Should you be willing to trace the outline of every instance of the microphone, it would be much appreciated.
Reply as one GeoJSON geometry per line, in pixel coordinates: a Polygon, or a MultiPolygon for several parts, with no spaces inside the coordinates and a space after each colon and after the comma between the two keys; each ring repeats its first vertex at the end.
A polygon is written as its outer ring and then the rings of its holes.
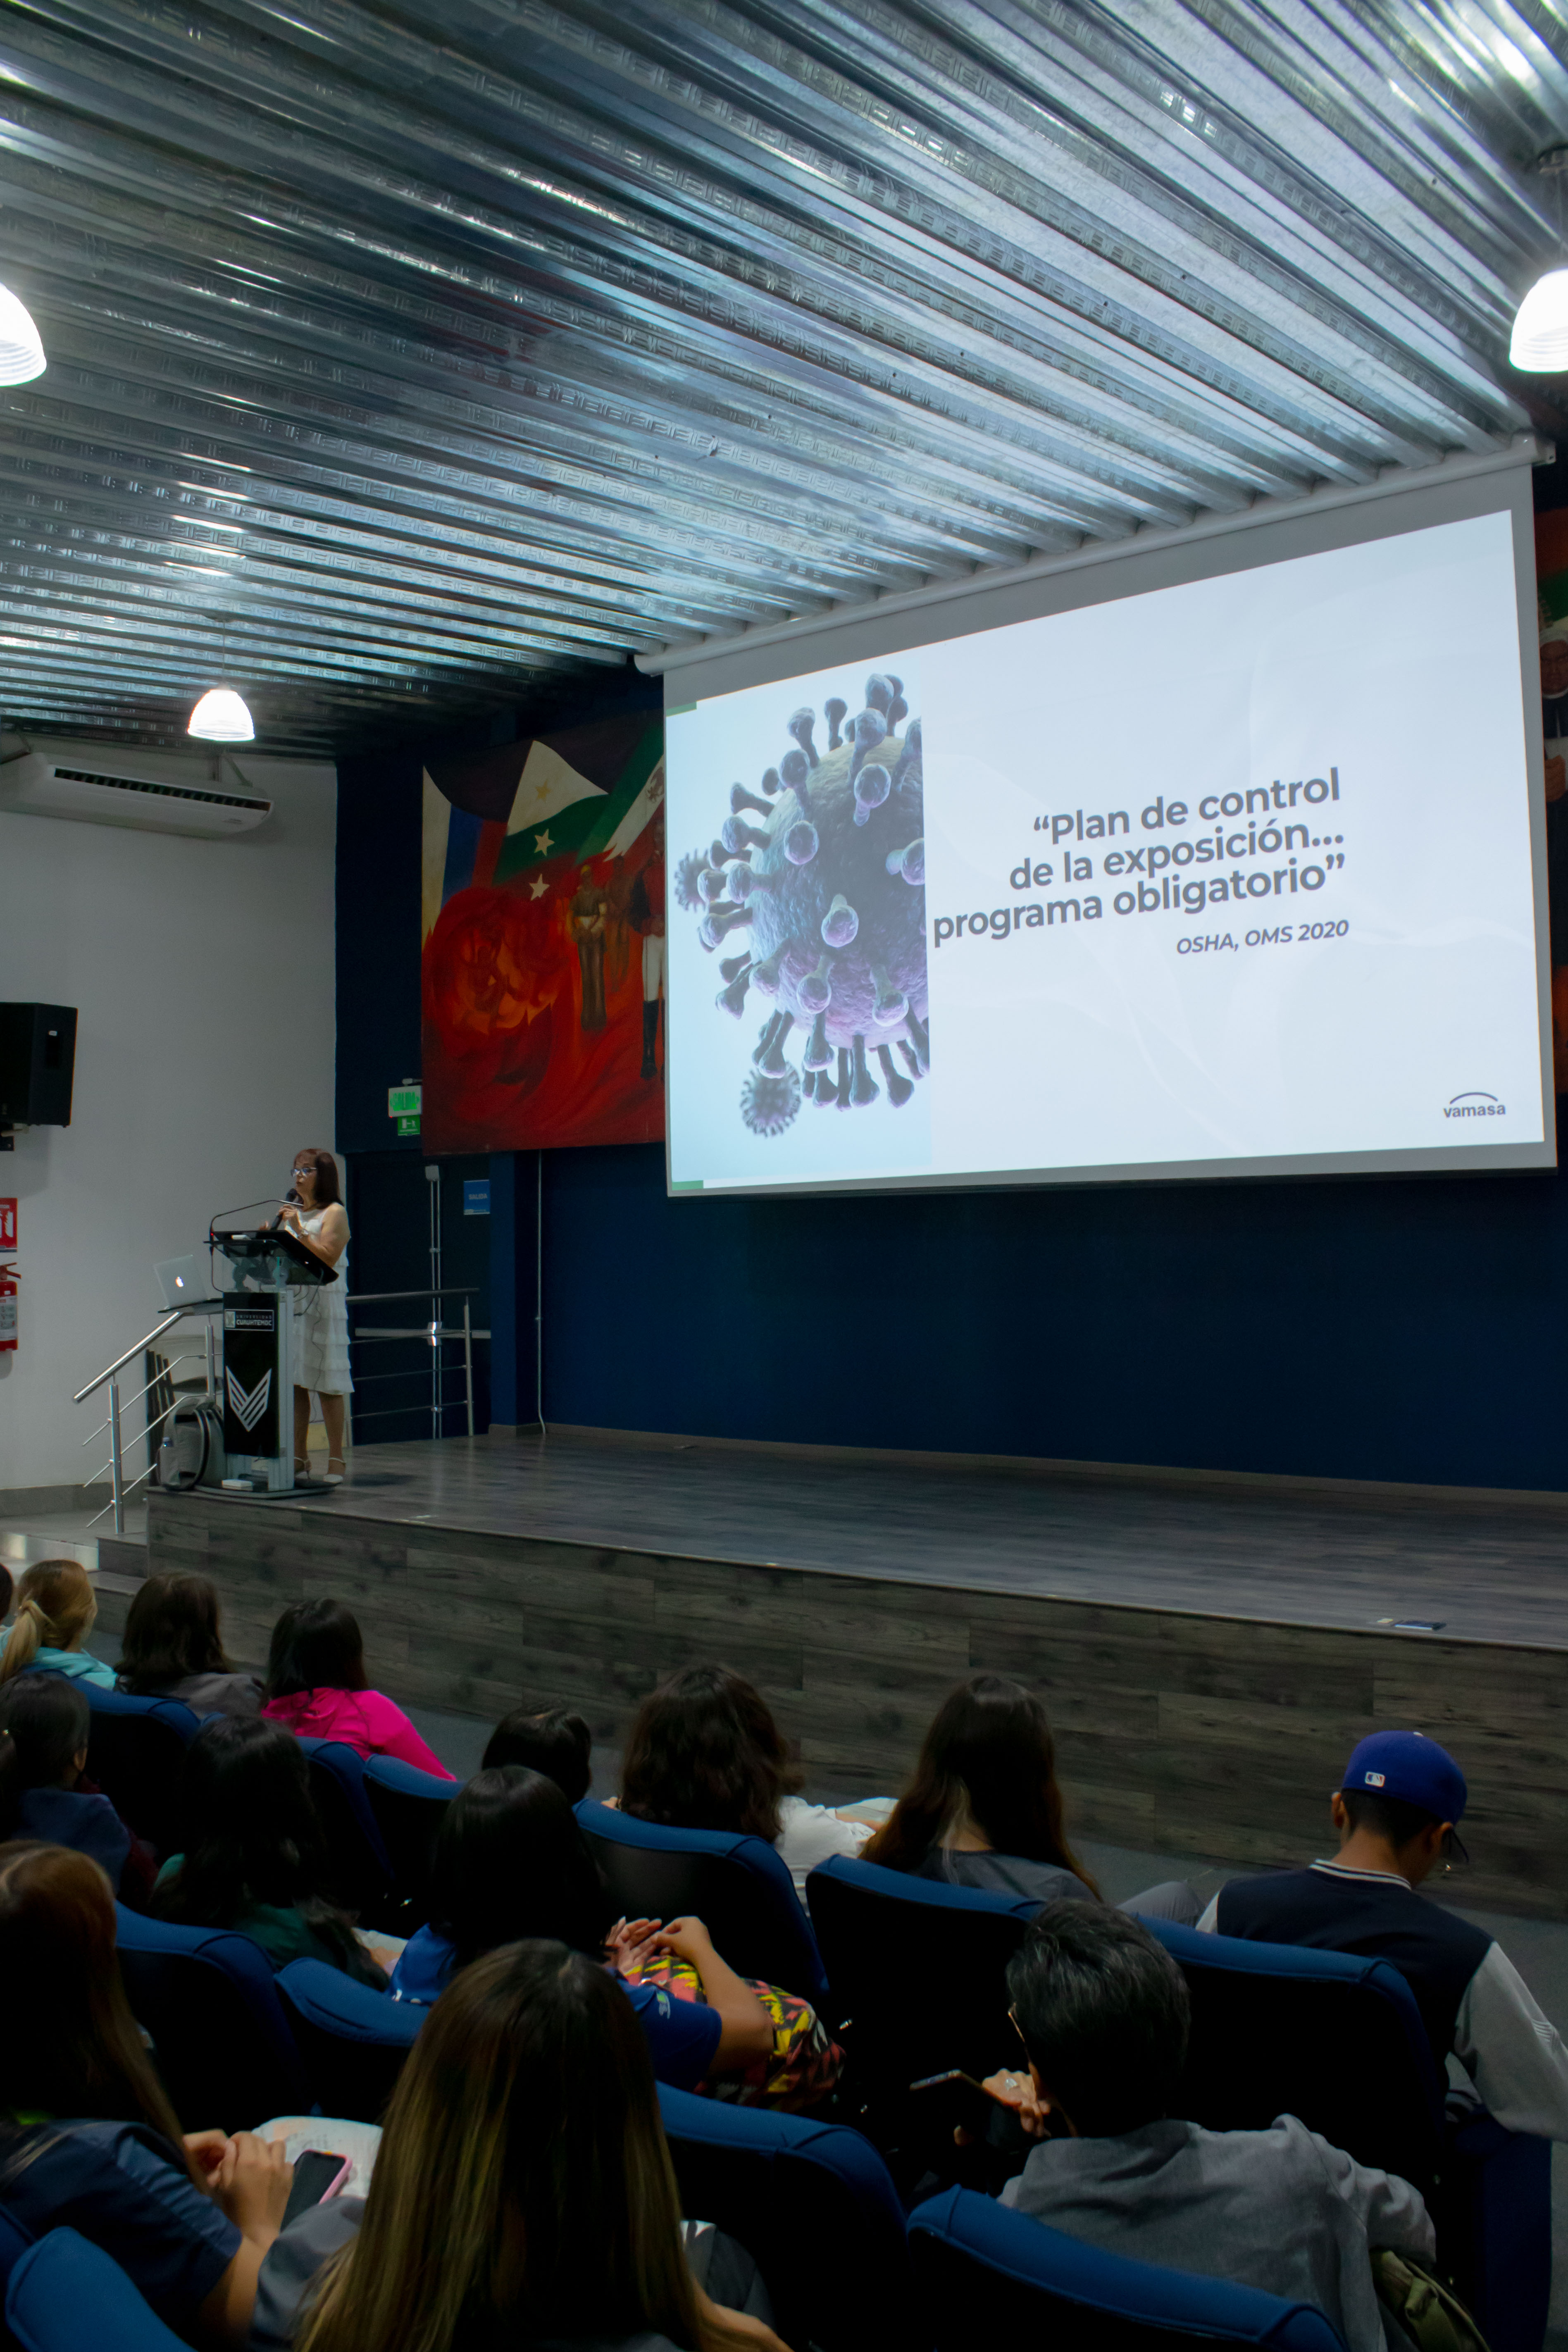
{"type": "Polygon", "coordinates": [[[279,1196],[261,1196],[250,1202],[237,1204],[233,1207],[215,1213],[209,1220],[209,1244],[216,1238],[216,1220],[218,1216],[238,1213],[242,1210],[262,1205],[285,1206],[279,1196]]]}

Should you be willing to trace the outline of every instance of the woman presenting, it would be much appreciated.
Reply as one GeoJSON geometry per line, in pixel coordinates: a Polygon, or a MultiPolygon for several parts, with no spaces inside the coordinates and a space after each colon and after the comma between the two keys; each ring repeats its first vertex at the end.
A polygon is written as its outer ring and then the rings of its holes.
{"type": "Polygon", "coordinates": [[[286,1205],[275,1223],[293,1233],[311,1253],[337,1272],[337,1282],[294,1293],[296,1357],[294,1471],[297,1478],[308,1470],[308,1441],[311,1392],[320,1396],[329,1450],[327,1484],[341,1483],[344,1473],[345,1397],[353,1392],[346,1307],[348,1221],[342,1202],[337,1167],[332,1154],[314,1147],[297,1151],[291,1177],[299,1205],[286,1205]]]}

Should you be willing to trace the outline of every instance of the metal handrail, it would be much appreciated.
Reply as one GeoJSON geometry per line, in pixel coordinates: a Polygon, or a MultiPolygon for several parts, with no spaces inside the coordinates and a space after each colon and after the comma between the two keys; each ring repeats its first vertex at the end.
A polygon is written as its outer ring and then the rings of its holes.
{"type": "Polygon", "coordinates": [[[428,1298],[479,1295],[480,1286],[449,1286],[433,1291],[430,1287],[374,1294],[345,1294],[345,1304],[386,1303],[412,1298],[428,1298]]]}
{"type": "MultiPolygon", "coordinates": [[[[118,1375],[184,1319],[205,1319],[210,1384],[212,1354],[211,1301],[169,1311],[153,1328],[78,1392],[71,1402],[79,1405],[107,1383],[110,1389],[109,1419],[80,1442],[86,1445],[108,1430],[110,1440],[110,1459],[83,1483],[89,1486],[108,1471],[112,1481],[112,1501],[98,1517],[113,1512],[116,1533],[123,1533],[125,1496],[152,1475],[153,1465],[128,1483],[124,1475],[120,1422],[121,1404],[141,1402],[167,1377],[168,1366],[129,1399],[121,1400],[118,1375]]],[[[440,1416],[447,1408],[439,1386],[448,1369],[438,1362],[441,1343],[447,1339],[463,1341],[468,1434],[474,1435],[472,1341],[477,1337],[489,1339],[489,1332],[474,1330],[468,1302],[482,1287],[475,1285],[367,1294],[345,1294],[345,1305],[361,1305],[428,1298],[433,1304],[447,1297],[464,1299],[462,1325],[445,1326],[437,1318],[405,1334],[382,1327],[350,1336],[354,1342],[406,1338],[423,1339],[432,1349],[432,1435],[440,1434],[440,1416]]],[[[170,1363],[186,1360],[184,1356],[170,1359],[170,1363]]],[[[151,1444],[152,1423],[149,1418],[148,1439],[151,1444]]]]}
{"type": "Polygon", "coordinates": [[[72,1402],[79,1405],[99,1388],[116,1375],[131,1361],[191,1312],[187,1307],[170,1312],[153,1329],[73,1396],[72,1402]]]}

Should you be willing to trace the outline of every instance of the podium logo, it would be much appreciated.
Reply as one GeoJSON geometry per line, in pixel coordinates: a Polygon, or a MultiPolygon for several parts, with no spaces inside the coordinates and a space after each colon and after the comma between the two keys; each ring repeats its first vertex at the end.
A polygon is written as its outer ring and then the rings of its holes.
{"type": "Polygon", "coordinates": [[[226,1371],[226,1385],[228,1403],[241,1427],[248,1433],[254,1431],[268,1408],[272,1373],[269,1368],[252,1390],[247,1391],[236,1379],[232,1370],[226,1371]]]}
{"type": "Polygon", "coordinates": [[[1442,1112],[1446,1118],[1500,1117],[1506,1116],[1506,1107],[1496,1097],[1481,1090],[1470,1090],[1453,1097],[1442,1112]]]}

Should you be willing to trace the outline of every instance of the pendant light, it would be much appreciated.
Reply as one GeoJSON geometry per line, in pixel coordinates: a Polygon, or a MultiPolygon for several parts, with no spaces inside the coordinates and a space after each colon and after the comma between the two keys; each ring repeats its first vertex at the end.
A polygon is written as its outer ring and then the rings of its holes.
{"type": "Polygon", "coordinates": [[[254,740],[255,731],[251,715],[243,698],[233,689],[218,687],[205,692],[193,709],[187,727],[188,736],[216,742],[247,742],[254,740]]]}
{"type": "MultiPolygon", "coordinates": [[[[1510,352],[1510,364],[1521,372],[1542,373],[1568,373],[1568,266],[1558,266],[1545,272],[1526,293],[1514,320],[1510,352]]],[[[1562,175],[1568,167],[1568,145],[1547,150],[1537,159],[1536,171],[1552,184],[1561,243],[1563,228],[1562,175]]]]}
{"type": "Polygon", "coordinates": [[[18,384],[32,380],[46,371],[47,362],[37,327],[25,305],[10,289],[0,284],[0,385],[18,384]]]}
{"type": "MultiPolygon", "coordinates": [[[[242,697],[231,688],[218,686],[204,693],[194,709],[187,725],[187,734],[195,739],[219,743],[247,742],[254,740],[255,730],[251,714],[242,697]]],[[[229,624],[226,614],[217,619],[221,645],[229,624]]]]}

